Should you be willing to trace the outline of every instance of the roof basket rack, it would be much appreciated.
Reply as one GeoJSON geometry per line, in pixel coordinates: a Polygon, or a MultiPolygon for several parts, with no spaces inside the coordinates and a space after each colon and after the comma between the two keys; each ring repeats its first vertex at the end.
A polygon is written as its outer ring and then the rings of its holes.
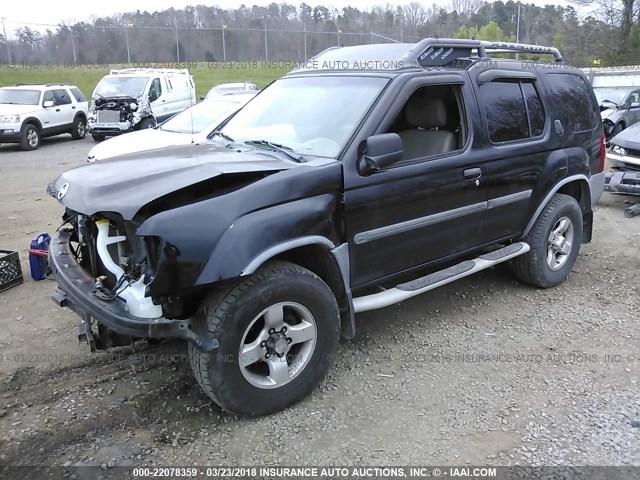
{"type": "Polygon", "coordinates": [[[404,57],[407,62],[416,63],[424,67],[429,66],[444,66],[458,59],[472,57],[475,53],[476,58],[482,59],[491,58],[489,54],[512,53],[546,54],[552,55],[555,63],[562,63],[563,59],[558,49],[550,47],[516,43],[483,41],[471,39],[447,39],[427,38],[418,42],[404,57]]]}

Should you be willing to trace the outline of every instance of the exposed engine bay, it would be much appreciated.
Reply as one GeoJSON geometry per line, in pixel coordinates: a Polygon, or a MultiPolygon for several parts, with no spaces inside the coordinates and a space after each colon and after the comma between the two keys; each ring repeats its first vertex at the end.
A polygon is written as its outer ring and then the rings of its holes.
{"type": "Polygon", "coordinates": [[[89,129],[94,133],[115,134],[124,132],[135,129],[144,118],[153,116],[148,100],[141,97],[137,98],[126,96],[115,96],[113,97],[99,97],[94,99],[88,120],[89,129]]]}

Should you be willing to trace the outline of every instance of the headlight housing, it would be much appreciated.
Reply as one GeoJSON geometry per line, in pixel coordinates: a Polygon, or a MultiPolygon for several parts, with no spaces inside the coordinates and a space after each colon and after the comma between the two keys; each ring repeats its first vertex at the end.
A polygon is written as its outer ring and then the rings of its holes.
{"type": "Polygon", "coordinates": [[[1,115],[0,118],[0,123],[20,123],[20,116],[16,114],[10,114],[8,115],[1,115]]]}
{"type": "Polygon", "coordinates": [[[627,152],[625,148],[615,145],[614,145],[611,150],[612,152],[613,153],[620,156],[626,156],[627,154],[627,152]]]}

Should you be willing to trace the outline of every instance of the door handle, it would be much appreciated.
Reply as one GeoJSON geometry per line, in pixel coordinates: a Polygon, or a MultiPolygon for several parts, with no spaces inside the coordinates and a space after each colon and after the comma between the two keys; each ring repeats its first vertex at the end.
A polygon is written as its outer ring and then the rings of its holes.
{"type": "Polygon", "coordinates": [[[481,169],[479,168],[471,168],[469,169],[465,169],[463,173],[465,179],[476,179],[481,177],[482,173],[481,169]]]}
{"type": "Polygon", "coordinates": [[[56,112],[60,112],[60,111],[59,107],[57,110],[56,108],[56,112]]]}
{"type": "Polygon", "coordinates": [[[72,109],[76,109],[76,106],[72,106],[72,109]]]}

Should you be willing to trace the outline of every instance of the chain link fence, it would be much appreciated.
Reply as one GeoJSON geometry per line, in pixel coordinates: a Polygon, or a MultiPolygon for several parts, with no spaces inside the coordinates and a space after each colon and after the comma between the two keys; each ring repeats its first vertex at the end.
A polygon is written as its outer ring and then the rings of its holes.
{"type": "MultiPolygon", "coordinates": [[[[34,24],[20,24],[4,21],[0,32],[3,41],[0,45],[0,63],[26,66],[33,65],[103,65],[128,64],[144,66],[149,64],[184,65],[188,66],[197,62],[281,62],[303,62],[329,47],[336,46],[348,46],[375,43],[403,42],[414,43],[422,38],[414,35],[404,35],[396,29],[385,32],[348,32],[337,29],[319,31],[317,24],[311,29],[300,23],[294,29],[260,28],[229,28],[223,24],[217,27],[195,28],[165,27],[132,25],[83,25],[65,26],[34,24]],[[4,40],[9,32],[9,41],[4,40]]],[[[608,58],[599,58],[597,52],[572,51],[568,47],[562,52],[567,62],[583,68],[637,65],[639,60],[638,54],[608,58]]]]}
{"type": "Polygon", "coordinates": [[[293,30],[282,30],[266,28],[230,28],[226,26],[201,28],[144,27],[138,26],[86,26],[58,27],[56,32],[40,34],[41,25],[24,25],[13,29],[16,33],[0,46],[0,62],[15,64],[45,64],[66,65],[135,63],[175,63],[241,61],[292,61],[303,62],[329,47],[394,42],[417,42],[421,37],[391,34],[385,35],[373,32],[320,31],[303,29],[293,30]]]}

